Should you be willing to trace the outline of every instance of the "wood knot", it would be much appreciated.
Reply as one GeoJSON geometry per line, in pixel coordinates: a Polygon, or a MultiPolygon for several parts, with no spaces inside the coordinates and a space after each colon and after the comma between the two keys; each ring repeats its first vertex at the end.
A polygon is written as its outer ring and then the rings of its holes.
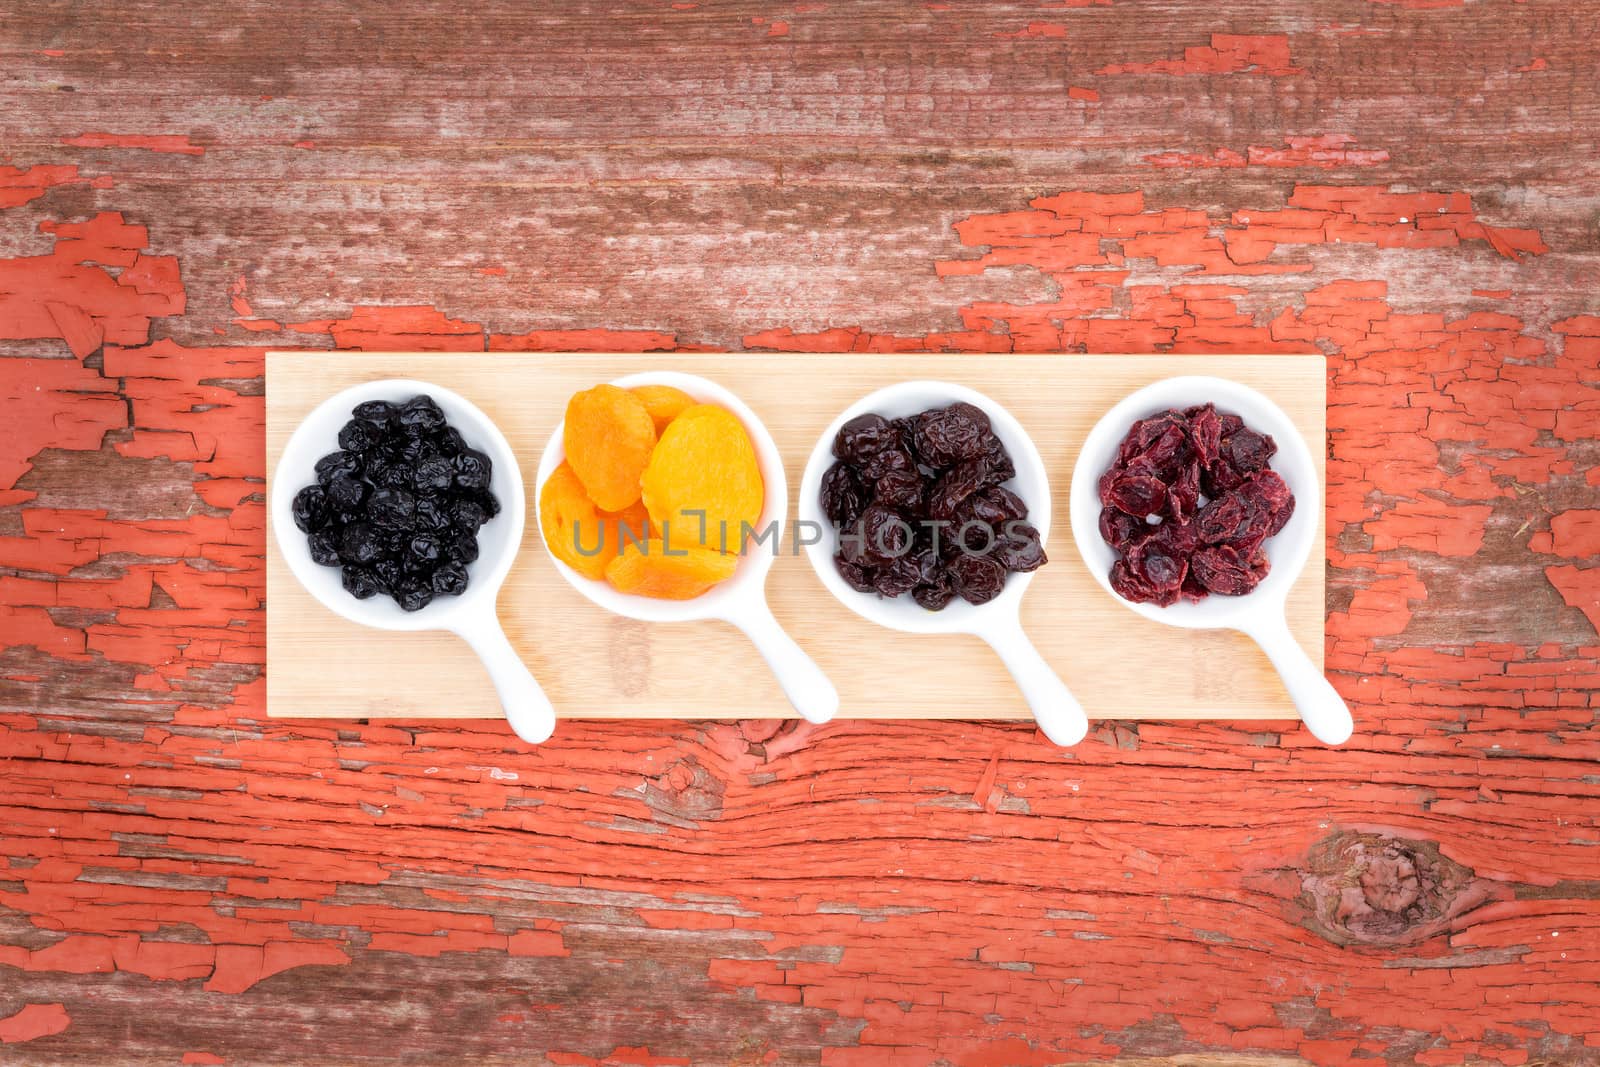
{"type": "Polygon", "coordinates": [[[1338,831],[1314,845],[1300,874],[1300,891],[1295,903],[1302,925],[1340,945],[1399,946],[1422,942],[1455,928],[1462,916],[1490,900],[1509,896],[1509,888],[1477,876],[1472,870],[1442,855],[1436,842],[1404,837],[1394,833],[1338,831]]]}
{"type": "Polygon", "coordinates": [[[652,811],[656,821],[684,827],[692,827],[702,821],[718,819],[722,815],[725,784],[691,755],[673,762],[661,775],[644,783],[640,791],[642,798],[652,811]]]}

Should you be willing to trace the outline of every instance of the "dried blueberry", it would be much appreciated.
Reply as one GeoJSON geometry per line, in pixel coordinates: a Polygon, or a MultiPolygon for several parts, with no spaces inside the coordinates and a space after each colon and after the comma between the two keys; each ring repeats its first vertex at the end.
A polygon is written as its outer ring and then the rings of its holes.
{"type": "Polygon", "coordinates": [[[338,441],[342,449],[349,452],[362,453],[373,447],[379,440],[380,430],[371,423],[358,418],[349,421],[339,432],[338,441]]]}
{"type": "Polygon", "coordinates": [[[487,512],[481,504],[475,500],[457,497],[449,506],[452,523],[466,532],[474,533],[488,518],[487,512]]]}
{"type": "Polygon", "coordinates": [[[310,533],[322,527],[328,519],[329,507],[325,488],[318,483],[301,489],[292,502],[292,517],[297,528],[303,532],[310,533]]]}
{"type": "Polygon", "coordinates": [[[452,457],[468,450],[468,446],[459,431],[455,427],[447,426],[433,438],[436,447],[440,453],[452,457]]]}
{"type": "Polygon", "coordinates": [[[366,483],[356,478],[341,474],[333,478],[326,487],[327,500],[330,507],[340,512],[353,512],[360,508],[366,498],[368,489],[366,483]]]}
{"type": "Polygon", "coordinates": [[[417,534],[409,539],[403,565],[409,570],[418,571],[431,570],[439,560],[442,552],[441,541],[433,534],[417,534]]]}
{"type": "Polygon", "coordinates": [[[461,489],[470,490],[486,490],[490,484],[492,473],[492,462],[485,454],[476,450],[470,449],[456,453],[451,460],[454,472],[454,484],[461,489]]]}
{"type": "Polygon", "coordinates": [[[342,568],[342,584],[344,589],[359,600],[368,599],[385,591],[381,583],[368,567],[347,565],[342,568]]]}
{"type": "Polygon", "coordinates": [[[436,595],[456,596],[465,592],[469,585],[470,577],[466,566],[456,561],[448,561],[441,564],[433,572],[430,582],[432,592],[436,595]]]}
{"type": "Polygon", "coordinates": [[[445,416],[435,401],[427,395],[418,395],[405,402],[399,409],[398,418],[399,424],[409,432],[415,434],[430,434],[445,426],[445,416]]]}
{"type": "Polygon", "coordinates": [[[413,487],[417,492],[440,492],[447,489],[452,485],[455,474],[451,460],[442,456],[433,456],[419,461],[414,468],[413,487]]]}
{"type": "Polygon", "coordinates": [[[395,405],[387,401],[381,400],[374,400],[361,403],[354,408],[352,413],[355,418],[360,419],[372,424],[380,430],[388,428],[395,419],[397,414],[397,409],[395,405]]]}
{"type": "Polygon", "coordinates": [[[341,450],[329,453],[318,460],[314,468],[318,483],[326,487],[336,476],[358,477],[362,470],[362,462],[360,457],[353,453],[341,450]]]}
{"type": "Polygon", "coordinates": [[[433,598],[433,591],[430,584],[422,579],[413,577],[402,580],[392,593],[400,607],[405,611],[412,612],[418,611],[427,606],[433,598]]]}
{"type": "Polygon", "coordinates": [[[476,536],[470,532],[458,531],[448,542],[451,557],[463,563],[471,563],[477,560],[479,556],[479,548],[476,536]]]}
{"type": "Polygon", "coordinates": [[[340,533],[330,528],[312,532],[307,540],[311,558],[321,566],[337,566],[340,562],[340,533]]]}
{"type": "Polygon", "coordinates": [[[417,501],[413,494],[403,489],[381,488],[373,491],[367,503],[367,515],[372,522],[382,527],[393,528],[409,527],[413,523],[417,508],[417,501]]]}
{"type": "Polygon", "coordinates": [[[347,563],[368,564],[383,554],[385,547],[383,537],[377,529],[365,522],[355,522],[345,527],[340,540],[340,557],[347,563]]]}
{"type": "Polygon", "coordinates": [[[452,520],[447,503],[437,496],[424,496],[416,499],[411,524],[418,530],[434,532],[440,532],[448,528],[452,520]]]}

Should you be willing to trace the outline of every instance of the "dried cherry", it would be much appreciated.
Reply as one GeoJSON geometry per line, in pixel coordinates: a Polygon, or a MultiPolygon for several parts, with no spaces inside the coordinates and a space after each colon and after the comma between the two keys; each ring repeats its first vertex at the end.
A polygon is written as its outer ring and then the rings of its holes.
{"type": "Polygon", "coordinates": [[[963,402],[891,420],[870,412],[847,421],[833,440],[833,453],[838,460],[823,476],[820,493],[822,510],[840,532],[834,567],[852,589],[891,598],[908,594],[927,610],[941,610],[958,595],[976,604],[996,597],[1011,572],[1032,571],[1047,561],[1037,530],[1025,523],[1027,504],[1002,485],[1015,476],[1015,464],[982,409],[963,402]]]}

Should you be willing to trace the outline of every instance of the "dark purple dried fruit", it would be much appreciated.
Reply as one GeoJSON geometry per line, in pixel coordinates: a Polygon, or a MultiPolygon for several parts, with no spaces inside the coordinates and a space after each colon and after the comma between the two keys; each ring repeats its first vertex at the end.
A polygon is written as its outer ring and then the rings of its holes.
{"type": "Polygon", "coordinates": [[[463,594],[471,583],[467,568],[461,563],[454,561],[448,561],[441,564],[433,571],[430,582],[432,592],[436,595],[453,596],[463,594]]]}
{"type": "Polygon", "coordinates": [[[863,558],[874,565],[882,565],[907,554],[912,546],[913,532],[911,526],[895,511],[880,504],[872,504],[863,512],[860,522],[863,558]]]}
{"type": "Polygon", "coordinates": [[[446,421],[444,414],[435,401],[427,395],[418,395],[405,402],[399,409],[398,421],[401,426],[413,434],[429,434],[442,428],[446,421]]]}
{"type": "Polygon", "coordinates": [[[340,474],[326,484],[326,497],[329,507],[340,512],[353,512],[360,508],[366,498],[368,490],[367,484],[357,478],[340,474]]]}
{"type": "Polygon", "coordinates": [[[349,421],[339,432],[338,441],[341,449],[349,452],[362,453],[373,447],[380,438],[380,430],[371,423],[358,418],[349,421]]]}
{"type": "Polygon", "coordinates": [[[445,457],[436,455],[419,461],[414,469],[413,486],[417,492],[440,492],[446,490],[454,483],[455,471],[451,460],[445,457]]]}
{"type": "Polygon", "coordinates": [[[317,461],[314,468],[317,482],[325,487],[336,476],[358,477],[362,470],[362,462],[359,455],[341,450],[326,454],[317,461]]]}
{"type": "Polygon", "coordinates": [[[484,453],[471,449],[455,453],[451,460],[454,470],[454,483],[458,488],[476,491],[488,488],[492,475],[492,463],[484,453]]]}
{"type": "Polygon", "coordinates": [[[293,500],[291,509],[293,520],[298,529],[306,533],[310,533],[321,528],[327,521],[330,509],[325,489],[318,483],[301,488],[293,500]]]}
{"type": "Polygon", "coordinates": [[[1231,435],[1223,439],[1221,449],[1222,455],[1241,475],[1266,468],[1276,451],[1276,444],[1270,435],[1260,434],[1243,426],[1231,435]]]}
{"type": "Polygon", "coordinates": [[[366,401],[356,406],[351,413],[354,417],[373,424],[380,429],[385,429],[394,421],[398,414],[398,408],[392,403],[382,400],[366,401]]]}
{"type": "Polygon", "coordinates": [[[942,520],[952,520],[962,504],[971,494],[985,487],[990,471],[986,458],[980,457],[961,461],[941,475],[928,489],[926,495],[928,513],[931,518],[942,520]]]}
{"type": "Polygon", "coordinates": [[[418,503],[413,494],[403,489],[379,488],[372,492],[367,502],[366,514],[370,521],[382,527],[391,528],[409,527],[414,520],[418,503]]]}
{"type": "Polygon", "coordinates": [[[922,607],[931,611],[943,610],[956,595],[954,584],[946,572],[941,572],[939,581],[918,586],[912,590],[912,597],[922,607]]]}
{"type": "Polygon", "coordinates": [[[403,579],[392,592],[398,604],[404,611],[413,612],[420,610],[431,602],[434,594],[430,584],[421,578],[403,579]]]}
{"type": "Polygon", "coordinates": [[[872,484],[892,471],[916,471],[916,462],[909,451],[901,447],[893,446],[883,449],[867,457],[858,467],[860,478],[864,484],[872,484]]]}
{"type": "Polygon", "coordinates": [[[479,557],[476,530],[500,511],[499,499],[489,490],[493,467],[487,455],[470,447],[430,397],[420,395],[399,406],[380,400],[358,405],[340,432],[341,449],[322,457],[316,465],[317,484],[301,489],[292,508],[296,524],[308,534],[308,547],[316,563],[343,567],[342,581],[352,594],[364,598],[385,592],[408,610],[418,610],[436,595],[457,595],[468,586],[468,565],[479,557]]]}
{"type": "Polygon", "coordinates": [[[317,564],[325,566],[337,566],[340,562],[340,532],[329,527],[311,533],[307,539],[310,556],[317,564]]]}
{"type": "Polygon", "coordinates": [[[874,592],[873,573],[872,568],[853,561],[840,554],[834,556],[834,565],[841,576],[855,591],[867,593],[874,592]]]}
{"type": "Polygon", "coordinates": [[[342,568],[342,584],[344,589],[356,598],[361,600],[368,599],[385,591],[381,582],[368,567],[347,565],[342,568]]]}

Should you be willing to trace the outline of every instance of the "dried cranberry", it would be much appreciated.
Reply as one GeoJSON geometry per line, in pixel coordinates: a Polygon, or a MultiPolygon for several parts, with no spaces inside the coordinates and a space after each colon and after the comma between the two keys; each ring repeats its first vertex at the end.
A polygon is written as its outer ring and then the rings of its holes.
{"type": "Polygon", "coordinates": [[[1131,516],[1117,508],[1108,506],[1103,508],[1099,522],[1099,531],[1103,539],[1116,550],[1123,551],[1153,531],[1154,527],[1150,526],[1144,518],[1131,516]]]}
{"type": "Polygon", "coordinates": [[[1122,556],[1113,563],[1110,578],[1113,589],[1127,600],[1167,605],[1182,597],[1196,601],[1209,593],[1240,595],[1256,587],[1269,569],[1261,547],[1264,539],[1284,528],[1295,504],[1286,482],[1267,467],[1277,447],[1272,438],[1248,428],[1238,416],[1218,412],[1211,403],[1161,413],[1134,423],[1120,444],[1116,459],[1096,486],[1104,508],[1098,521],[1101,537],[1122,556]],[[1147,516],[1160,516],[1163,521],[1154,527],[1144,521],[1147,516]]]}

